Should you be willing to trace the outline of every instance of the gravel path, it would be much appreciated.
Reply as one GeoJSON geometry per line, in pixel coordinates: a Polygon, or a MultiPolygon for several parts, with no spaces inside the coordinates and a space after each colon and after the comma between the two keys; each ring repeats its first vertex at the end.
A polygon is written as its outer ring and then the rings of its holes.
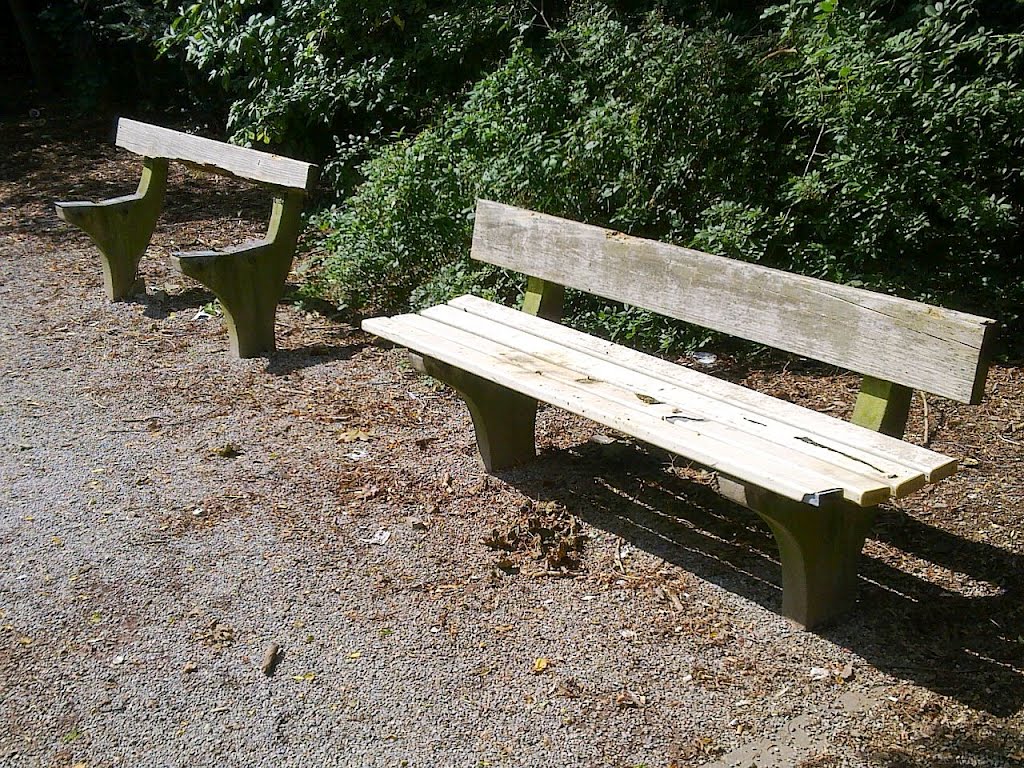
{"type": "MultiPolygon", "coordinates": [[[[587,442],[594,428],[551,410],[541,415],[540,442],[548,461],[490,479],[477,465],[468,417],[458,399],[407,369],[400,351],[381,348],[356,330],[289,304],[279,315],[280,352],[269,360],[231,360],[220,320],[200,312],[212,298],[168,270],[167,249],[234,241],[259,228],[258,194],[237,211],[234,185],[177,173],[167,215],[143,265],[150,293],[124,305],[104,301],[96,258],[88,241],[47,214],[51,199],[123,191],[134,173],[131,160],[104,149],[93,133],[69,138],[56,124],[5,123],[1,136],[21,170],[0,177],[0,543],[0,766],[41,766],[713,766],[1019,765],[1024,758],[1021,712],[1023,662],[1010,625],[995,632],[964,616],[963,606],[1002,600],[994,610],[1012,624],[1020,619],[1020,567],[1009,586],[997,577],[1023,560],[1024,542],[963,541],[982,575],[959,578],[957,568],[910,569],[885,552],[900,535],[881,535],[857,617],[824,635],[796,632],[778,614],[778,569],[767,533],[752,515],[714,503],[663,459],[630,445],[587,442]],[[529,550],[503,555],[480,542],[518,522],[571,516],[587,538],[577,565],[556,578],[529,550]],[[960,639],[939,642],[926,605],[937,593],[953,597],[940,621],[960,639]],[[70,153],[83,158],[71,184],[60,161],[70,153]],[[262,670],[271,643],[282,648],[273,676],[262,670]],[[1001,650],[972,650],[971,631],[1001,650]]],[[[1019,398],[1019,370],[1006,368],[995,377],[1019,398]]]]}

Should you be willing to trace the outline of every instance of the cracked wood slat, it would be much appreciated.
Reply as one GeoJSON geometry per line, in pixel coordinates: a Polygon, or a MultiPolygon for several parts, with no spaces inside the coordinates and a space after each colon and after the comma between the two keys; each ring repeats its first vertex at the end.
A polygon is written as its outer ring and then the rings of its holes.
{"type": "Polygon", "coordinates": [[[473,258],[546,280],[882,379],[963,402],[978,403],[983,393],[989,350],[995,326],[992,320],[670,245],[481,199],[477,204],[472,251],[473,258]]]}
{"type": "Polygon", "coordinates": [[[740,477],[753,484],[795,501],[811,502],[835,490],[839,476],[844,483],[844,496],[854,503],[869,506],[887,499],[891,492],[887,484],[828,465],[801,454],[785,455],[783,451],[764,451],[762,442],[750,436],[745,445],[735,438],[728,442],[708,434],[692,423],[666,422],[664,409],[652,409],[630,391],[605,382],[581,383],[571,370],[420,315],[405,315],[364,321],[361,327],[365,330],[526,395],[570,411],[731,476],[740,477]]]}
{"type": "Polygon", "coordinates": [[[854,452],[863,451],[923,474],[929,482],[936,482],[955,473],[957,464],[955,459],[903,441],[761,393],[575,330],[477,297],[466,295],[453,300],[448,304],[458,309],[487,318],[538,337],[639,372],[670,385],[682,387],[739,408],[747,409],[759,415],[767,423],[778,422],[799,433],[827,436],[828,444],[843,446],[854,452]]]}
{"type": "Polygon", "coordinates": [[[794,472],[801,466],[812,465],[816,471],[834,474],[837,486],[857,485],[865,476],[874,484],[887,485],[894,496],[902,497],[924,486],[927,481],[919,469],[906,466],[891,456],[876,454],[868,447],[842,445],[825,432],[797,429],[764,413],[710,397],[677,384],[670,384],[642,372],[631,369],[606,358],[596,357],[451,306],[438,306],[420,311],[422,315],[515,349],[571,371],[577,382],[594,385],[605,382],[627,390],[626,404],[647,403],[643,407],[669,422],[690,421],[695,429],[745,449],[769,452],[794,462],[794,472]],[[849,473],[857,477],[847,480],[849,473]]]}
{"type": "Polygon", "coordinates": [[[318,171],[317,166],[294,159],[233,145],[120,117],[118,124],[116,145],[145,157],[175,160],[199,167],[206,171],[245,179],[274,186],[310,191],[316,182],[318,171]]]}

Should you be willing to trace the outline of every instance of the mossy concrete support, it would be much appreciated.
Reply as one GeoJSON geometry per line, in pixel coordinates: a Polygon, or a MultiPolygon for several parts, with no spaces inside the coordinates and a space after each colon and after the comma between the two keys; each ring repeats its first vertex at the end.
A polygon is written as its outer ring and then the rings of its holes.
{"type": "Polygon", "coordinates": [[[850,422],[886,435],[901,439],[904,435],[913,393],[910,388],[897,384],[865,375],[850,422]]]}
{"type": "Polygon", "coordinates": [[[534,277],[528,277],[528,283],[523,302],[522,311],[557,323],[561,318],[565,291],[564,286],[534,277]]]}
{"type": "MultiPolygon", "coordinates": [[[[536,457],[535,434],[537,401],[505,387],[432,358],[409,353],[413,368],[436,378],[455,389],[466,403],[472,416],[479,453],[487,472],[495,472],[529,462],[536,457]]],[[[564,289],[561,285],[530,277],[521,311],[557,322],[561,317],[564,289]]]]}
{"type": "Polygon", "coordinates": [[[467,404],[473,420],[478,448],[486,471],[493,472],[513,467],[531,461],[535,456],[535,434],[536,400],[448,364],[432,358],[410,353],[410,361],[416,370],[431,375],[456,390],[467,404]]]}
{"type": "Polygon", "coordinates": [[[124,300],[146,289],[138,274],[138,264],[149,243],[163,203],[167,177],[168,161],[162,158],[144,158],[142,176],[135,194],[97,202],[59,202],[55,204],[57,215],[63,220],[80,228],[88,234],[100,251],[104,273],[104,282],[107,295],[111,301],[124,300]]]}
{"type": "Polygon", "coordinates": [[[275,194],[271,219],[265,240],[224,250],[173,254],[172,258],[181,272],[208,287],[220,300],[226,320],[232,352],[242,359],[271,354],[276,349],[275,330],[276,308],[284,292],[285,281],[290,270],[300,228],[303,193],[299,191],[282,191],[275,194]]]}
{"type": "Polygon", "coordinates": [[[720,477],[719,482],[722,495],[753,510],[768,524],[777,543],[782,571],[783,600],[782,614],[807,629],[826,624],[844,613],[854,603],[858,578],[857,567],[866,537],[877,514],[877,507],[860,507],[844,500],[840,494],[826,495],[814,500],[816,505],[794,501],[730,478],[720,477]]]}

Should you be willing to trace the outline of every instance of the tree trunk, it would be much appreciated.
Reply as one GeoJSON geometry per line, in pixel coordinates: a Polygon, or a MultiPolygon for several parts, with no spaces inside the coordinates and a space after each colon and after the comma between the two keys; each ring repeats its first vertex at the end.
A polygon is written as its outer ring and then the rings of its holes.
{"type": "Polygon", "coordinates": [[[24,0],[7,0],[19,31],[37,89],[44,95],[48,95],[52,90],[52,83],[48,69],[41,54],[31,15],[26,7],[24,0]]]}

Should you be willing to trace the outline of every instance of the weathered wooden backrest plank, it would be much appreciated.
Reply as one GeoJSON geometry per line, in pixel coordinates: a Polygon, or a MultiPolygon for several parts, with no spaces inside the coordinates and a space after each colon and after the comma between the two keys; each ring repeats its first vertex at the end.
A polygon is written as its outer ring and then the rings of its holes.
{"type": "Polygon", "coordinates": [[[481,199],[477,205],[472,254],[473,258],[546,280],[882,379],[965,402],[977,403],[983,394],[988,349],[995,323],[988,319],[815,279],[612,231],[481,199]]]}
{"type": "Polygon", "coordinates": [[[317,166],[297,160],[200,137],[128,119],[122,117],[118,122],[116,145],[142,156],[175,160],[200,167],[211,172],[232,176],[281,187],[299,189],[308,192],[317,181],[317,166]]]}

